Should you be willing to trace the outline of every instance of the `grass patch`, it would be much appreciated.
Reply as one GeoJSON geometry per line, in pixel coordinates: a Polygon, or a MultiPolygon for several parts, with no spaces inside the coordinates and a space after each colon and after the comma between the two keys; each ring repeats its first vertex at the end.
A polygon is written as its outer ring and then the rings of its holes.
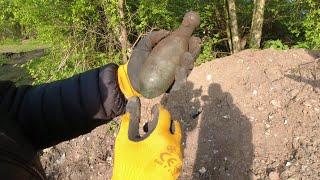
{"type": "Polygon", "coordinates": [[[42,49],[50,47],[48,46],[50,45],[42,44],[44,43],[37,40],[32,39],[28,40],[22,40],[24,41],[19,40],[15,40],[9,39],[0,42],[0,53],[18,53],[32,51],[38,49],[42,49]]]}
{"type": "Polygon", "coordinates": [[[110,135],[114,135],[114,133],[116,133],[118,131],[119,125],[115,120],[111,120],[111,121],[107,123],[107,134],[110,135]]]}

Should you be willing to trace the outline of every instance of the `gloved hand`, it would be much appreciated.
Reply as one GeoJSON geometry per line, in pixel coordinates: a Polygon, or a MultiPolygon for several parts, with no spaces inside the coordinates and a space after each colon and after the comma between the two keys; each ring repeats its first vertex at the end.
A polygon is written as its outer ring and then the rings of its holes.
{"type": "Polygon", "coordinates": [[[170,113],[160,105],[156,105],[152,108],[153,120],[145,125],[144,126],[145,135],[141,137],[139,134],[140,110],[140,101],[138,97],[133,97],[129,99],[127,106],[127,112],[122,118],[120,129],[115,142],[115,154],[113,174],[113,180],[126,180],[130,179],[145,180],[170,180],[177,179],[180,173],[182,165],[181,142],[181,128],[179,122],[170,120],[170,113]]]}
{"type": "MultiPolygon", "coordinates": [[[[159,31],[155,31],[150,33],[139,41],[138,45],[134,49],[129,62],[125,64],[120,66],[118,70],[118,77],[119,85],[121,90],[127,98],[134,96],[141,96],[139,93],[138,78],[138,74],[141,70],[142,66],[147,59],[154,46],[163,39],[168,36],[170,32],[165,30],[161,30],[159,31]]],[[[196,37],[191,37],[191,43],[189,43],[189,51],[184,54],[181,60],[181,66],[176,70],[175,77],[175,81],[171,87],[168,91],[172,91],[177,90],[186,82],[187,77],[190,73],[194,66],[194,62],[198,56],[200,52],[201,48],[200,44],[201,42],[200,38],[196,37]]]]}

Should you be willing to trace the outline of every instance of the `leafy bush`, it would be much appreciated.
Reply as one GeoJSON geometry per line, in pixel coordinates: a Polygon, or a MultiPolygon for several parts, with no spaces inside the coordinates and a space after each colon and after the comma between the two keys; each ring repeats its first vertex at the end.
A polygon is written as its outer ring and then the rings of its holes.
{"type": "Polygon", "coordinates": [[[15,39],[20,38],[21,34],[20,28],[21,28],[19,21],[14,15],[17,10],[18,10],[14,2],[10,0],[0,0],[0,41],[4,40],[5,39],[15,39]]]}
{"type": "Polygon", "coordinates": [[[196,61],[195,64],[196,66],[206,62],[210,61],[214,59],[214,57],[212,53],[212,45],[213,45],[211,41],[207,41],[206,43],[205,41],[202,47],[203,49],[196,61]]]}
{"type": "Polygon", "coordinates": [[[277,39],[279,40],[271,40],[264,42],[264,44],[263,48],[265,49],[269,48],[273,48],[279,50],[286,50],[290,48],[286,45],[284,44],[283,44],[281,40],[277,39]]]}
{"type": "Polygon", "coordinates": [[[308,5],[309,3],[310,8],[309,12],[303,22],[303,26],[305,30],[305,35],[306,41],[311,49],[316,49],[320,50],[320,1],[308,0],[307,1],[308,5]]]}
{"type": "Polygon", "coordinates": [[[15,4],[19,9],[15,14],[16,19],[19,19],[20,24],[24,27],[24,34],[29,37],[35,37],[44,43],[48,43],[51,47],[49,55],[32,61],[26,65],[31,74],[34,78],[36,83],[42,83],[69,77],[73,75],[104,64],[112,62],[119,63],[119,49],[117,37],[118,37],[116,27],[118,22],[117,7],[117,1],[115,0],[102,2],[98,1],[84,0],[61,1],[15,0],[15,4]]]}
{"type": "MultiPolygon", "coordinates": [[[[35,83],[41,83],[68,77],[74,74],[111,62],[120,63],[121,59],[120,30],[119,26],[120,22],[118,7],[118,0],[93,1],[89,0],[62,0],[56,1],[34,0],[0,0],[0,39],[2,44],[14,44],[16,40],[9,39],[35,39],[39,42],[50,45],[50,52],[47,56],[31,61],[26,65],[35,79],[35,83]]],[[[191,0],[125,0],[124,19],[128,37],[129,50],[138,38],[152,30],[159,29],[173,30],[179,26],[184,14],[191,10],[198,11],[201,18],[200,28],[194,34],[202,39],[202,52],[197,60],[196,65],[215,59],[215,53],[227,54],[230,49],[227,42],[225,1],[217,0],[203,0],[199,1],[191,0]]],[[[320,0],[268,0],[266,6],[263,33],[264,48],[288,49],[288,46],[316,49],[320,49],[320,0]]],[[[243,0],[237,0],[237,14],[239,33],[242,38],[249,34],[251,23],[253,1],[243,0]]]]}
{"type": "Polygon", "coordinates": [[[214,45],[221,41],[221,37],[220,39],[219,34],[215,34],[212,38],[208,38],[208,37],[203,39],[202,48],[202,50],[200,54],[195,63],[195,65],[199,65],[206,62],[213,60],[215,58],[216,58],[213,53],[213,49],[214,45]]]}

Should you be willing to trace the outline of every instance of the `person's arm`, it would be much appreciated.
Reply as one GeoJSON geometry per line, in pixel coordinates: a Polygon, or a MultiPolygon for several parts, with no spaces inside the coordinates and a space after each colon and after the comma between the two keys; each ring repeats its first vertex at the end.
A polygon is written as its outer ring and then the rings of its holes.
{"type": "Polygon", "coordinates": [[[114,64],[110,64],[103,67],[79,74],[67,79],[37,86],[24,86],[16,88],[13,83],[2,83],[2,92],[0,92],[0,99],[1,107],[10,114],[12,120],[18,124],[27,138],[36,149],[42,149],[89,132],[96,127],[107,122],[117,116],[123,114],[125,110],[126,100],[119,88],[117,76],[117,72],[118,66],[114,64]]]}
{"type": "MultiPolygon", "coordinates": [[[[107,122],[111,119],[124,113],[126,102],[126,97],[136,96],[140,96],[134,87],[137,82],[133,81],[139,72],[139,69],[147,58],[155,45],[169,34],[169,31],[163,31],[152,32],[142,39],[135,47],[129,62],[119,67],[113,63],[75,76],[68,79],[37,86],[25,86],[16,88],[11,82],[0,83],[0,107],[5,112],[9,112],[11,119],[15,121],[21,128],[23,132],[36,149],[42,149],[59,143],[89,132],[96,127],[107,122]]],[[[190,58],[183,59],[181,67],[177,69],[177,77],[174,82],[173,87],[177,84],[179,85],[186,81],[186,77],[193,67],[193,63],[197,56],[200,50],[200,43],[199,39],[194,39],[195,41],[189,48],[190,58]]]]}

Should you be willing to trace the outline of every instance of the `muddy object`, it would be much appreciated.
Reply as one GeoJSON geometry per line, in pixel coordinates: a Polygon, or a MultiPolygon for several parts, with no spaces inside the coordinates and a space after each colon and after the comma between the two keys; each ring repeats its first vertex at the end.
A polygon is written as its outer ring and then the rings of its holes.
{"type": "Polygon", "coordinates": [[[170,34],[169,36],[159,42],[153,49],[150,54],[148,58],[142,66],[141,71],[138,76],[139,90],[142,95],[147,98],[153,98],[158,96],[162,94],[168,90],[174,81],[176,68],[180,65],[182,57],[184,53],[188,52],[189,41],[195,28],[199,26],[200,22],[200,18],[198,13],[192,11],[185,14],[181,26],[170,34]]]}

